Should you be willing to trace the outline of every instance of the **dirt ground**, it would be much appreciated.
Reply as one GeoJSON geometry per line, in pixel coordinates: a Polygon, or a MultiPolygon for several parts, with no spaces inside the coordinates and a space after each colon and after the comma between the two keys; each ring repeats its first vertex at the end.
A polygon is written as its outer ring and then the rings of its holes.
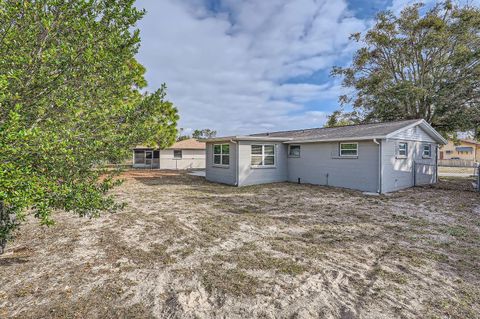
{"type": "Polygon", "coordinates": [[[0,258],[0,318],[346,318],[480,318],[480,194],[456,186],[462,181],[447,179],[435,187],[415,188],[385,196],[368,196],[358,192],[326,187],[280,183],[239,188],[209,183],[200,177],[164,172],[132,171],[125,174],[126,182],[114,192],[119,200],[129,204],[123,211],[113,214],[106,213],[96,219],[82,219],[66,213],[58,213],[56,226],[42,229],[32,218],[19,230],[17,238],[0,258]]]}

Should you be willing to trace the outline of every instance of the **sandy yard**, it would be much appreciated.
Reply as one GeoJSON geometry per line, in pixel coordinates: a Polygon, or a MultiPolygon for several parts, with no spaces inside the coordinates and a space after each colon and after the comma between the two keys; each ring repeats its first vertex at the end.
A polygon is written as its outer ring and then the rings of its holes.
{"type": "Polygon", "coordinates": [[[58,213],[56,226],[42,229],[32,218],[19,230],[17,238],[0,258],[0,318],[461,318],[480,318],[480,195],[471,191],[455,190],[445,186],[454,180],[432,187],[410,189],[387,196],[366,196],[359,192],[317,186],[282,183],[238,188],[210,183],[200,177],[156,171],[132,171],[125,174],[126,182],[114,192],[118,199],[129,204],[123,211],[113,214],[106,213],[97,219],[82,219],[66,213],[58,213]]]}

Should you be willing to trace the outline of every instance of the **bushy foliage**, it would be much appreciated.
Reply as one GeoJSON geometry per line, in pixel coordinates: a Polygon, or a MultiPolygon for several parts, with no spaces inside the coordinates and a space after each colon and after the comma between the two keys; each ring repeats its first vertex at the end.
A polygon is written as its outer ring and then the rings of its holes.
{"type": "Polygon", "coordinates": [[[119,207],[106,192],[119,183],[114,177],[114,172],[102,169],[103,163],[120,161],[129,155],[131,147],[138,143],[154,144],[164,148],[174,142],[176,135],[177,109],[165,99],[165,86],[152,93],[142,93],[141,89],[146,86],[144,75],[145,69],[134,59],[140,44],[139,32],[133,28],[144,12],[133,7],[134,0],[44,0],[22,1],[0,0],[0,242],[4,243],[11,235],[13,229],[31,212],[44,226],[53,224],[52,212],[56,209],[71,211],[83,216],[96,216],[101,210],[113,210],[119,207]]]}
{"type": "Polygon", "coordinates": [[[327,117],[327,122],[326,122],[324,127],[334,127],[350,125],[355,124],[355,122],[351,119],[350,119],[348,115],[344,114],[341,110],[337,110],[333,112],[327,117]]]}
{"type": "Polygon", "coordinates": [[[351,118],[367,122],[422,118],[441,131],[448,132],[458,130],[477,129],[480,125],[480,9],[472,6],[457,6],[448,1],[427,9],[423,4],[417,4],[407,7],[397,16],[391,12],[381,12],[376,18],[375,25],[365,34],[355,34],[350,38],[361,46],[355,54],[352,64],[348,67],[335,67],[331,74],[343,77],[343,86],[355,89],[352,95],[340,96],[341,104],[353,104],[354,111],[349,114],[351,118]]]}
{"type": "Polygon", "coordinates": [[[211,138],[216,137],[217,132],[216,130],[206,129],[197,129],[193,131],[192,136],[193,138],[198,139],[207,138],[211,138]]]}

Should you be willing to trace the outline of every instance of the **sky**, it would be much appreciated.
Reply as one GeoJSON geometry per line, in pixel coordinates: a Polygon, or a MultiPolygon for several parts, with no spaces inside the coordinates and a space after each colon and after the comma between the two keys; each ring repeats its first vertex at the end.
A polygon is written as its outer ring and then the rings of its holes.
{"type": "Polygon", "coordinates": [[[167,83],[167,97],[178,109],[180,117],[179,126],[187,134],[194,129],[210,128],[217,131],[219,135],[236,135],[277,130],[322,127],[330,113],[339,108],[338,96],[347,92],[341,85],[341,79],[329,77],[332,67],[348,65],[357,46],[348,39],[350,34],[367,30],[372,24],[372,19],[379,10],[390,9],[397,12],[407,4],[414,2],[407,0],[250,0],[139,0],[136,7],[147,9],[147,13],[138,25],[142,41],[137,58],[146,68],[147,90],[152,91],[167,83]]]}

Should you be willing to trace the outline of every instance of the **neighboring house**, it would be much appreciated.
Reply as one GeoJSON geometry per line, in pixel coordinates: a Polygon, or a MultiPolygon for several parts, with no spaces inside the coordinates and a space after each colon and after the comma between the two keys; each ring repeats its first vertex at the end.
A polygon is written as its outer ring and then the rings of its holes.
{"type": "Polygon", "coordinates": [[[133,151],[133,168],[139,168],[172,169],[177,170],[205,168],[205,143],[197,141],[196,139],[188,139],[177,142],[170,147],[162,150],[150,148],[142,146],[137,146],[133,151]]]}
{"type": "Polygon", "coordinates": [[[408,120],[395,122],[337,127],[274,132],[241,136],[233,136],[205,139],[206,145],[206,180],[238,186],[285,181],[342,187],[371,192],[385,193],[413,186],[415,180],[420,184],[433,183],[437,181],[436,166],[437,145],[448,142],[424,120],[408,120]],[[414,161],[424,163],[415,165],[414,161]]]}
{"type": "Polygon", "coordinates": [[[474,162],[480,161],[480,142],[475,141],[466,139],[460,139],[456,142],[449,140],[447,144],[441,147],[439,151],[439,160],[449,160],[453,159],[458,160],[464,160],[474,162]]]}

